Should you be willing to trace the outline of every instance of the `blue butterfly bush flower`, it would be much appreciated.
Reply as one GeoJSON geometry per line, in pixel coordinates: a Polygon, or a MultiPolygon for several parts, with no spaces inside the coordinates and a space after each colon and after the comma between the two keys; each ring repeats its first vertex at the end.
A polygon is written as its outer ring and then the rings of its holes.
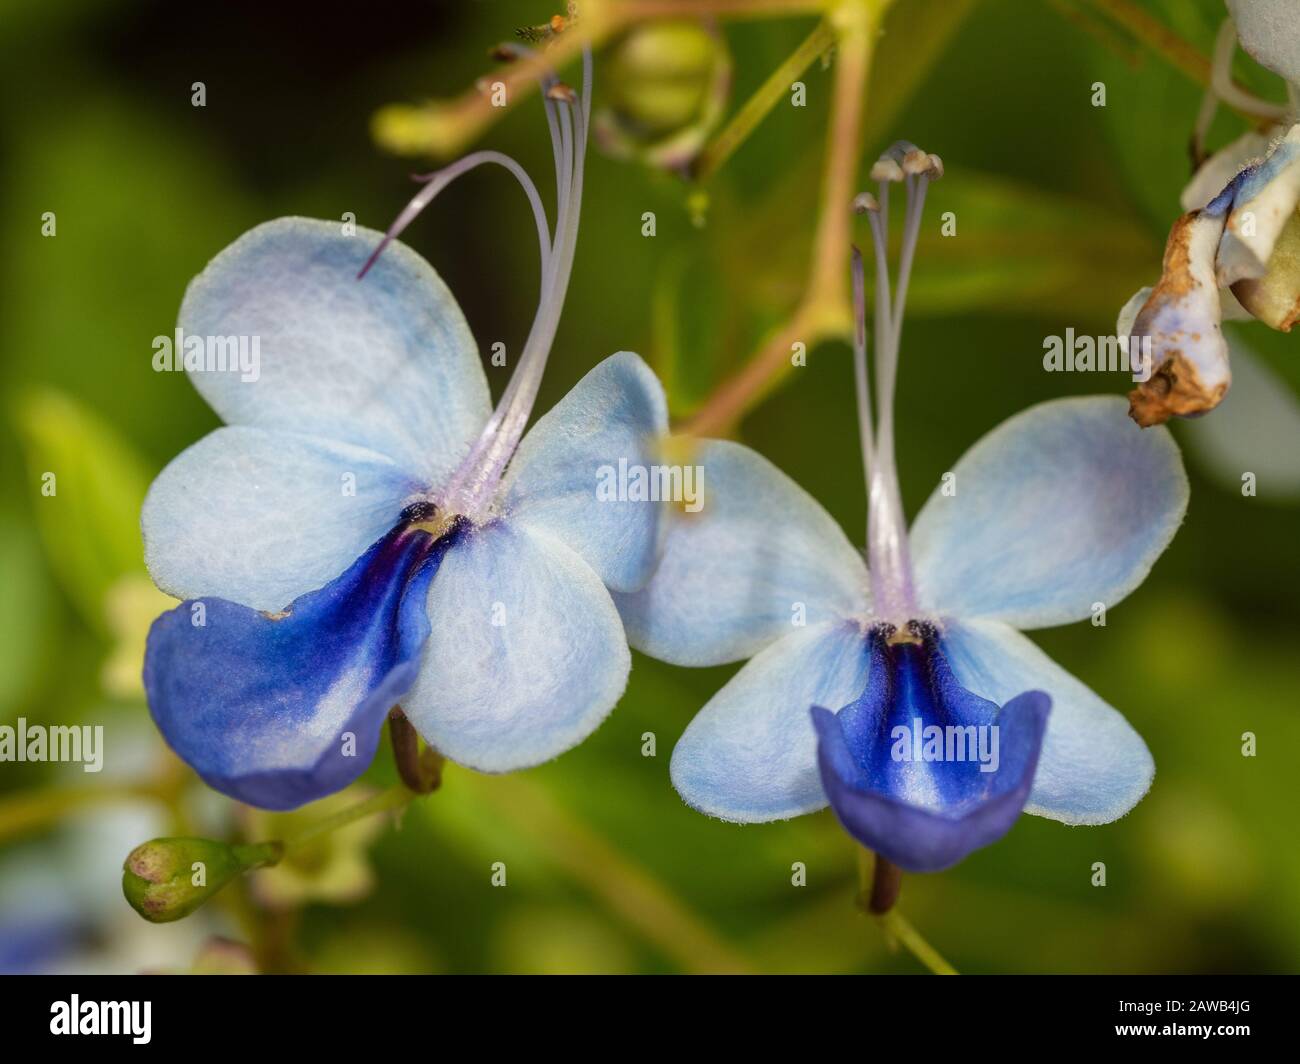
{"type": "Polygon", "coordinates": [[[759,453],[731,441],[694,441],[707,490],[699,513],[674,512],[668,521],[661,564],[644,589],[615,594],[632,646],[667,662],[696,667],[749,660],[691,721],[671,755],[671,781],[688,804],[711,816],[742,823],[785,819],[830,806],[851,836],[900,867],[915,871],[941,870],[1006,833],[1023,810],[1074,825],[1107,823],[1127,813],[1150,788],[1155,766],[1144,741],[1114,708],[1046,656],[1021,631],[1092,617],[1096,602],[1110,608],[1140,584],[1177,529],[1187,505],[1188,486],[1177,449],[1165,429],[1142,431],[1129,420],[1119,397],[1072,398],[1043,403],[1010,418],[969,449],[907,530],[899,497],[892,412],[903,309],[927,185],[943,171],[939,159],[900,142],[872,168],[882,194],[858,199],[871,221],[876,253],[875,372],[879,425],[874,420],[866,366],[865,296],[861,257],[855,254],[856,379],[868,497],[866,560],[818,503],[759,453]],[[899,180],[908,191],[899,274],[891,297],[886,257],[888,189],[899,180]]]}
{"type": "Polygon", "coordinates": [[[479,151],[433,175],[386,237],[365,230],[347,236],[335,224],[287,217],[256,227],[220,253],[188,287],[179,324],[189,337],[257,337],[261,373],[254,382],[226,372],[193,372],[195,386],[226,423],[173,460],[152,485],[142,514],[146,561],[158,587],[186,601],[156,621],[148,640],[144,678],[153,717],[170,745],[215,789],[255,806],[286,810],[338,790],[362,774],[375,753],[386,714],[397,701],[418,733],[446,757],[481,771],[503,772],[541,763],[576,745],[598,726],[624,691],[631,657],[609,589],[632,593],[649,578],[656,554],[657,506],[595,499],[595,469],[617,461],[643,462],[667,425],[661,387],[639,357],[623,352],[603,361],[524,435],[567,289],[578,229],[590,102],[590,56],[585,57],[582,95],[546,75],[542,94],[555,149],[558,207],[553,235],[533,182],[511,158],[479,151]],[[500,163],[518,176],[532,204],[541,240],[541,299],[526,345],[495,409],[472,336],[451,293],[421,256],[391,240],[452,178],[484,162],[500,163]]]}
{"type": "Polygon", "coordinates": [[[1185,213],[1173,225],[1166,246],[1162,275],[1155,287],[1141,289],[1120,312],[1117,333],[1135,343],[1150,338],[1152,373],[1130,394],[1131,416],[1142,426],[1158,424],[1173,416],[1198,416],[1218,406],[1231,386],[1229,347],[1221,326],[1226,310],[1231,317],[1253,318],[1281,331],[1290,331],[1300,312],[1300,124],[1267,136],[1248,134],[1206,162],[1182,196],[1185,213]]]}

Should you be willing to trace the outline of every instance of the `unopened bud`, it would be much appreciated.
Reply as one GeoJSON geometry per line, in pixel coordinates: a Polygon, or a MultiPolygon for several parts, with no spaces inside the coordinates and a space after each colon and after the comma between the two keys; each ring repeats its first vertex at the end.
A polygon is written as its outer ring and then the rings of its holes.
{"type": "Polygon", "coordinates": [[[722,37],[696,22],[679,20],[651,23],[631,30],[607,53],[603,82],[609,105],[598,114],[596,129],[602,149],[618,157],[639,159],[655,166],[674,170],[688,164],[699,152],[724,115],[731,87],[731,58],[722,37]]]}
{"type": "Polygon", "coordinates": [[[145,919],[155,923],[171,922],[184,918],[199,908],[233,879],[252,869],[278,863],[284,847],[278,842],[233,846],[219,841],[199,838],[158,838],[142,844],[129,854],[124,864],[123,892],[130,905],[145,919]]]}

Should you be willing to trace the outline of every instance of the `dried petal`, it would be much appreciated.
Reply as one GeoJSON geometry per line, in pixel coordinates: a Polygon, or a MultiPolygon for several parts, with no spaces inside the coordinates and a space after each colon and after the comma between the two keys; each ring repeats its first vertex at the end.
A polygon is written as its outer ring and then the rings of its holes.
{"type": "Polygon", "coordinates": [[[1220,328],[1220,300],[1213,262],[1224,228],[1224,216],[1213,206],[1184,215],[1173,225],[1165,253],[1162,277],[1133,321],[1132,338],[1151,336],[1153,373],[1130,394],[1130,415],[1143,427],[1162,423],[1172,416],[1187,416],[1207,412],[1221,401],[1230,383],[1227,350],[1220,328]]]}

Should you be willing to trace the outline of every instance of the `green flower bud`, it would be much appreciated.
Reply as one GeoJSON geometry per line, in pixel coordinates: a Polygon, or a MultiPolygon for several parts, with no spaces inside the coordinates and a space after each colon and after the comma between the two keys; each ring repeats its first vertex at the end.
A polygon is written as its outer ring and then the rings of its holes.
{"type": "Polygon", "coordinates": [[[1240,280],[1231,286],[1231,290],[1243,307],[1256,318],[1276,330],[1288,332],[1300,317],[1300,212],[1293,212],[1274,245],[1264,274],[1259,277],[1240,280]]]}
{"type": "Polygon", "coordinates": [[[275,864],[282,857],[283,845],[277,842],[233,846],[219,841],[199,838],[159,838],[142,844],[129,854],[124,864],[123,891],[128,903],[145,919],[155,923],[172,922],[186,917],[205,903],[233,879],[252,869],[275,864]]]}
{"type": "MultiPolygon", "coordinates": [[[[387,824],[385,817],[366,817],[313,837],[305,844],[294,847],[277,866],[251,874],[248,886],[253,897],[266,907],[277,909],[293,908],[308,903],[348,904],[359,900],[372,890],[376,878],[368,860],[368,848],[387,824]]],[[[359,785],[312,803],[309,808],[273,813],[245,806],[240,812],[246,835],[253,837],[297,838],[321,818],[336,815],[373,796],[376,792],[359,785]]]]}
{"type": "Polygon", "coordinates": [[[604,84],[609,106],[596,117],[596,132],[602,147],[615,156],[638,159],[670,170],[684,167],[698,153],[723,115],[730,90],[732,66],[724,40],[710,29],[691,21],[663,21],[630,30],[607,54],[604,84]]]}

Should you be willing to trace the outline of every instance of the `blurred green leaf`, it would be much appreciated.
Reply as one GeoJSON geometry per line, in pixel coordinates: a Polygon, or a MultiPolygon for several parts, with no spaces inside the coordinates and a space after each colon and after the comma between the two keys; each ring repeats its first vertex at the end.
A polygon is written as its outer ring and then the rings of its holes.
{"type": "Polygon", "coordinates": [[[0,514],[0,626],[0,719],[8,719],[11,712],[29,692],[48,653],[52,614],[38,543],[28,527],[8,513],[0,514]]]}
{"type": "Polygon", "coordinates": [[[71,398],[55,391],[34,389],[21,394],[12,413],[24,451],[37,525],[52,569],[88,624],[98,631],[109,632],[105,608],[109,589],[123,576],[143,571],[139,516],[149,479],[144,463],[119,433],[71,398]]]}
{"type": "Polygon", "coordinates": [[[1092,314],[1110,322],[1134,291],[1159,273],[1161,245],[1139,220],[1075,198],[1029,186],[1003,176],[951,167],[945,177],[931,187],[908,303],[909,313],[928,314],[1011,311],[1036,317],[1069,315],[1068,321],[1092,314]],[[944,236],[944,227],[950,213],[955,235],[944,236]]]}
{"type": "Polygon", "coordinates": [[[870,82],[865,143],[869,145],[885,137],[899,114],[925,81],[975,6],[975,0],[907,0],[895,4],[887,13],[873,63],[870,82]]]}

